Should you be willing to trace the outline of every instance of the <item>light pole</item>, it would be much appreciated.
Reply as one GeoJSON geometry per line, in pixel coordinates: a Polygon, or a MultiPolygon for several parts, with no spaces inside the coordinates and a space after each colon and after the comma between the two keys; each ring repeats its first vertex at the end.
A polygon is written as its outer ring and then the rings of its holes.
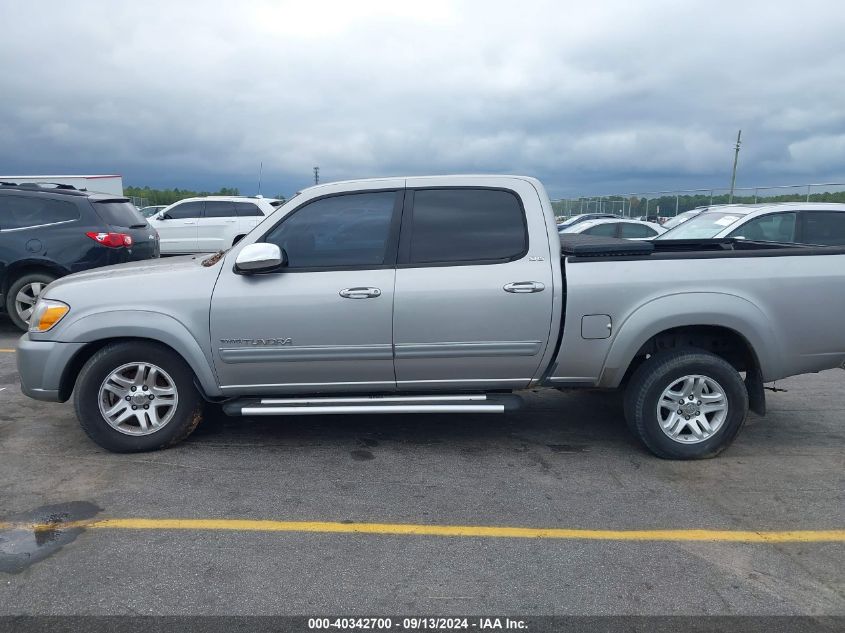
{"type": "Polygon", "coordinates": [[[737,166],[738,160],[738,155],[740,150],[741,142],[741,128],[738,132],[737,139],[735,147],[735,155],[733,165],[731,184],[729,198],[729,204],[732,203],[734,193],[736,177],[737,166]]]}

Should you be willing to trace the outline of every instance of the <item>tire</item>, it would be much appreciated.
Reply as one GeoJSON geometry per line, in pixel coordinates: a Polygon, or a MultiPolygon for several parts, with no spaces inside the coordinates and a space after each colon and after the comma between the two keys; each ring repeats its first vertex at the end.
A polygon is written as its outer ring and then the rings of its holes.
{"type": "Polygon", "coordinates": [[[630,429],[651,452],[660,458],[684,460],[712,458],[717,455],[731,444],[743,426],[748,412],[748,396],[745,385],[739,373],[721,357],[697,349],[687,349],[660,353],[646,360],[634,373],[626,390],[624,404],[625,416],[630,429]],[[664,406],[671,402],[673,407],[664,406]]]}
{"type": "Polygon", "coordinates": [[[38,272],[23,275],[12,283],[6,297],[5,306],[7,313],[14,325],[23,331],[27,331],[29,326],[29,317],[36,302],[29,303],[28,299],[24,302],[18,301],[19,294],[21,298],[25,296],[36,299],[46,286],[57,278],[56,276],[46,273],[38,272]],[[29,305],[30,314],[21,313],[21,307],[29,305]]]}
{"type": "Polygon", "coordinates": [[[183,359],[169,348],[153,342],[129,341],[109,344],[94,354],[83,367],[75,386],[74,403],[77,417],[83,430],[98,445],[110,451],[120,453],[151,451],[172,446],[185,439],[193,432],[202,420],[202,399],[195,385],[193,372],[183,359]],[[136,369],[139,364],[145,368],[140,379],[136,369]],[[107,418],[108,411],[117,411],[107,418]],[[150,404],[145,404],[150,395],[150,404]]]}

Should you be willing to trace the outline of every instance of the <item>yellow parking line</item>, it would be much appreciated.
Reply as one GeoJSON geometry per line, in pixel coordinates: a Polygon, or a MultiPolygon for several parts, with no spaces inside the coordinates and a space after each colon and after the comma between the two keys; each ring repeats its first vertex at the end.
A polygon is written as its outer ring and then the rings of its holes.
{"type": "Polygon", "coordinates": [[[737,531],[733,530],[683,529],[655,530],[602,530],[580,529],[410,524],[318,522],[233,519],[171,519],[115,518],[111,519],[73,521],[59,524],[43,523],[18,524],[0,522],[0,529],[50,530],[60,528],[118,529],[133,530],[182,530],[334,533],[458,537],[514,538],[620,541],[695,541],[761,543],[820,542],[845,542],[845,530],[737,531]]]}
{"type": "Polygon", "coordinates": [[[14,353],[17,351],[14,349],[8,349],[0,348],[0,353],[14,353]]]}

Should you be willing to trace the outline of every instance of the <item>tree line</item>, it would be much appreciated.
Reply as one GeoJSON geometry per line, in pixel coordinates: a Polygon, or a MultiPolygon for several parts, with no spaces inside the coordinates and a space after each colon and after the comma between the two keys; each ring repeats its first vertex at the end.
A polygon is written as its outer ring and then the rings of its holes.
{"type": "MultiPolygon", "coordinates": [[[[169,205],[186,198],[217,195],[215,196],[241,196],[239,189],[235,187],[221,187],[217,192],[201,191],[195,191],[187,189],[174,188],[170,189],[157,189],[146,186],[142,187],[130,186],[124,186],[124,196],[131,197],[144,198],[147,205],[169,205]]],[[[278,194],[273,198],[285,200],[284,195],[278,194]]]]}

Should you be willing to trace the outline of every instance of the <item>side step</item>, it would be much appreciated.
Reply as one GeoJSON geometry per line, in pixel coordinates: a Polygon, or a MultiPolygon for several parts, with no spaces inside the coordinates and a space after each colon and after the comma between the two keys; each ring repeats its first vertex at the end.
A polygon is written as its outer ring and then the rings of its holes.
{"type": "Polygon", "coordinates": [[[471,413],[502,413],[515,410],[521,407],[522,401],[520,397],[512,394],[459,394],[455,395],[418,395],[347,397],[275,398],[240,398],[223,403],[223,409],[226,414],[232,416],[324,415],[336,414],[471,413]]]}

